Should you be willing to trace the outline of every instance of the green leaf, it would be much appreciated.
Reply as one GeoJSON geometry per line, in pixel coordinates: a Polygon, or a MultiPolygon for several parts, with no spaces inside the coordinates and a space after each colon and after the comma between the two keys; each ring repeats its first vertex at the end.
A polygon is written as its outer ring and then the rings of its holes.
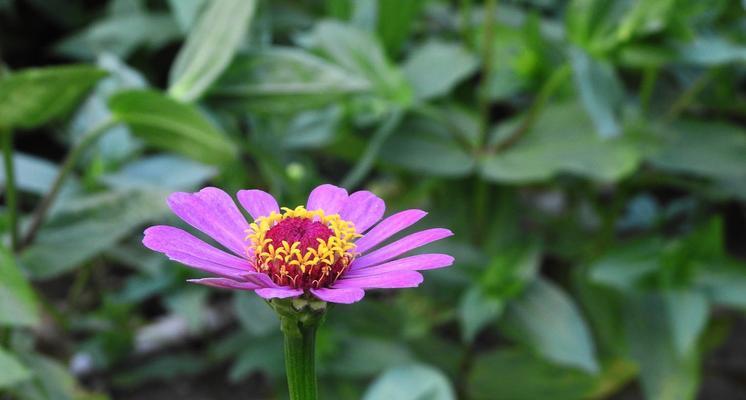
{"type": "Polygon", "coordinates": [[[184,319],[186,322],[190,332],[198,332],[205,326],[205,321],[207,298],[209,292],[206,288],[194,285],[186,287],[164,297],[164,305],[174,314],[184,319]]]}
{"type": "Polygon", "coordinates": [[[579,368],[591,373],[599,372],[599,366],[595,354],[595,346],[587,325],[580,311],[570,297],[558,287],[545,279],[538,279],[526,289],[520,297],[509,303],[504,320],[504,325],[515,339],[526,343],[544,357],[558,363],[579,368]]]}
{"type": "Polygon", "coordinates": [[[245,37],[256,7],[256,0],[215,0],[208,3],[198,22],[189,35],[178,55],[170,72],[169,81],[169,94],[177,99],[184,101],[194,101],[200,97],[220,75],[230,62],[245,37]]]}
{"type": "Polygon", "coordinates": [[[680,60],[686,63],[707,66],[714,66],[731,63],[743,63],[746,59],[746,46],[741,43],[734,42],[722,36],[709,35],[696,38],[693,41],[677,46],[678,56],[680,60]]]}
{"type": "Polygon", "coordinates": [[[389,369],[374,381],[363,396],[363,400],[452,400],[456,399],[455,393],[447,377],[441,372],[429,366],[416,364],[396,367],[389,369]]]}
{"type": "Polygon", "coordinates": [[[411,0],[403,2],[398,0],[377,0],[377,32],[384,46],[387,50],[388,54],[395,55],[402,46],[411,30],[426,0],[411,0]]]}
{"type": "Polygon", "coordinates": [[[233,296],[233,304],[235,312],[244,330],[255,336],[263,336],[276,331],[279,327],[279,321],[277,315],[267,303],[258,296],[253,293],[237,292],[233,296]]]}
{"type": "Polygon", "coordinates": [[[249,374],[257,371],[261,371],[274,378],[283,379],[285,374],[283,352],[283,346],[282,335],[277,334],[263,337],[251,337],[251,342],[243,346],[237,355],[229,373],[229,378],[231,382],[239,382],[246,379],[249,374]]]}
{"type": "Polygon", "coordinates": [[[504,308],[505,303],[500,299],[495,297],[486,295],[480,287],[472,287],[463,295],[459,308],[459,314],[463,340],[468,343],[472,342],[479,332],[490,323],[496,320],[501,314],[504,308]]]}
{"type": "Polygon", "coordinates": [[[38,68],[22,70],[0,78],[0,125],[7,129],[22,128],[28,129],[37,127],[46,123],[55,118],[62,117],[78,104],[81,99],[106,73],[95,67],[84,65],[67,65],[69,66],[38,68]]]}
{"type": "MultiPolygon", "coordinates": [[[[35,156],[16,151],[13,156],[13,160],[15,172],[15,179],[16,187],[21,190],[38,195],[46,194],[51,186],[58,172],[57,166],[51,162],[35,156]]],[[[3,192],[5,189],[5,167],[3,163],[0,167],[0,184],[3,192]]]]}
{"type": "Polygon", "coordinates": [[[138,159],[122,167],[119,171],[103,175],[100,179],[109,186],[119,189],[131,189],[170,190],[177,191],[192,190],[217,174],[217,169],[179,156],[167,154],[161,154],[138,159]]]}
{"type": "Polygon", "coordinates": [[[730,261],[725,263],[719,268],[709,268],[705,269],[698,274],[695,280],[696,286],[702,290],[707,296],[710,301],[716,304],[730,307],[734,307],[746,310],[746,267],[741,262],[730,261]]]}
{"type": "Polygon", "coordinates": [[[128,57],[141,46],[150,49],[157,49],[179,37],[179,30],[171,15],[162,12],[146,13],[139,11],[112,15],[104,19],[100,19],[89,26],[58,43],[55,47],[56,52],[81,60],[90,60],[94,59],[103,52],[114,54],[123,59],[128,57]]]}
{"type": "Polygon", "coordinates": [[[591,265],[589,271],[589,277],[593,282],[614,288],[623,291],[635,289],[644,278],[658,270],[660,262],[660,250],[663,246],[662,240],[650,239],[631,243],[612,250],[591,265]]]}
{"type": "Polygon", "coordinates": [[[19,258],[19,262],[24,270],[28,272],[33,279],[50,279],[71,271],[94,256],[108,249],[146,222],[160,218],[168,212],[165,200],[166,192],[145,192],[128,190],[110,192],[79,200],[68,205],[46,223],[42,227],[34,244],[23,251],[19,258]]]}
{"type": "Polygon", "coordinates": [[[172,11],[172,13],[175,17],[180,28],[184,32],[188,32],[193,25],[202,9],[207,2],[207,0],[168,0],[168,4],[172,11]]]}
{"type": "Polygon", "coordinates": [[[96,399],[95,395],[90,394],[85,392],[78,387],[74,378],[65,366],[52,359],[40,355],[34,352],[26,352],[28,353],[18,355],[33,374],[33,379],[16,386],[12,390],[13,395],[19,400],[69,400],[96,399]]]}
{"type": "Polygon", "coordinates": [[[407,60],[403,68],[405,76],[413,87],[415,98],[422,100],[438,97],[448,94],[456,85],[475,71],[478,65],[478,61],[476,57],[461,45],[454,43],[449,43],[438,41],[430,41],[415,49],[407,60]]]}
{"type": "MultiPolygon", "coordinates": [[[[562,172],[571,173],[606,182],[615,181],[634,171],[641,158],[637,143],[626,135],[609,139],[599,137],[582,109],[575,104],[551,105],[538,117],[530,131],[515,144],[502,152],[483,158],[481,165],[481,173],[487,179],[499,182],[528,182],[545,180],[562,172]]],[[[500,127],[506,129],[515,129],[514,123],[500,127]]],[[[495,136],[501,136],[505,133],[498,131],[495,136]]]]}
{"type": "Polygon", "coordinates": [[[408,106],[412,100],[412,90],[401,71],[394,66],[388,59],[376,37],[368,32],[335,21],[323,21],[318,23],[310,36],[310,44],[320,50],[322,54],[335,62],[344,69],[372,83],[377,94],[387,100],[401,106],[408,106]]]}
{"type": "Polygon", "coordinates": [[[513,349],[505,349],[489,353],[479,354],[473,364],[469,378],[469,388],[470,398],[477,400],[493,400],[497,399],[514,400],[534,400],[541,399],[564,400],[574,400],[586,398],[593,393],[595,385],[595,378],[579,370],[555,365],[538,358],[524,351],[513,349]]]}
{"type": "Polygon", "coordinates": [[[623,100],[623,87],[616,74],[613,65],[608,62],[594,59],[578,48],[571,48],[570,57],[576,84],[582,101],[600,135],[605,138],[617,136],[620,132],[621,128],[617,119],[617,114],[623,100]]]}
{"type": "Polygon", "coordinates": [[[688,290],[686,291],[672,291],[663,293],[662,295],[666,305],[673,336],[674,345],[680,356],[683,357],[695,350],[695,346],[706,325],[709,315],[709,304],[707,298],[703,293],[688,290]]]}
{"type": "Polygon", "coordinates": [[[0,389],[4,389],[18,384],[31,378],[31,372],[25,367],[10,353],[0,347],[0,372],[0,389]]]}
{"type": "Polygon", "coordinates": [[[236,109],[270,113],[287,113],[310,108],[316,108],[330,104],[352,94],[364,92],[370,88],[368,81],[322,59],[300,49],[286,48],[267,48],[239,55],[218,81],[210,92],[211,99],[236,109]]]}
{"type": "Polygon", "coordinates": [[[134,133],[153,146],[183,154],[196,160],[212,164],[221,164],[236,157],[237,151],[236,147],[209,121],[193,106],[176,101],[155,91],[145,90],[130,90],[120,92],[110,98],[109,104],[115,119],[128,125],[134,133]]]}
{"type": "Polygon", "coordinates": [[[120,373],[114,376],[112,380],[115,385],[126,387],[138,387],[150,382],[160,382],[175,379],[184,379],[191,376],[196,376],[204,372],[210,366],[209,361],[202,357],[188,353],[178,353],[176,354],[166,354],[149,361],[143,365],[136,367],[131,367],[120,373]]]}
{"type": "Polygon", "coordinates": [[[724,123],[684,120],[663,129],[664,142],[659,151],[650,157],[650,162],[656,167],[671,171],[697,175],[713,179],[729,179],[746,178],[746,146],[746,137],[741,128],[724,123]]]}
{"type": "Polygon", "coordinates": [[[341,377],[363,377],[373,375],[387,368],[408,364],[414,361],[414,357],[408,349],[398,342],[364,337],[356,337],[339,343],[338,356],[329,362],[327,367],[330,372],[341,377]]]}
{"type": "Polygon", "coordinates": [[[640,377],[645,398],[660,400],[694,400],[699,383],[699,357],[696,351],[692,351],[682,356],[677,351],[670,324],[673,317],[668,313],[664,298],[656,294],[641,294],[629,296],[625,312],[627,337],[632,356],[640,366],[640,377]]]}
{"type": "Polygon", "coordinates": [[[384,143],[379,158],[382,163],[398,166],[414,172],[435,176],[458,177],[464,176],[473,171],[476,163],[474,157],[465,150],[463,144],[455,141],[455,136],[459,134],[453,126],[441,124],[433,119],[407,119],[384,143]],[[437,164],[432,160],[438,160],[437,164]]]}
{"type": "Polygon", "coordinates": [[[0,246],[0,325],[21,326],[27,327],[37,325],[40,321],[36,295],[33,289],[16,265],[14,258],[11,252],[0,246]]]}

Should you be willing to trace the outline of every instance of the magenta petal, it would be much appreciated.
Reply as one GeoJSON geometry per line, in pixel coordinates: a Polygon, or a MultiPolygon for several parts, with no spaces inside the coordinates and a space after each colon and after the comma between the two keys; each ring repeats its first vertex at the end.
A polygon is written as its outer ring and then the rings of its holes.
{"type": "Polygon", "coordinates": [[[310,289],[311,293],[321,300],[328,302],[346,304],[354,303],[362,299],[365,293],[361,288],[346,288],[342,289],[328,288],[320,288],[318,289],[310,289]]]}
{"type": "Polygon", "coordinates": [[[189,193],[179,192],[171,194],[168,198],[168,203],[173,212],[188,224],[209,236],[238,255],[246,254],[245,232],[249,227],[248,223],[237,207],[232,198],[225,192],[217,188],[207,187],[196,193],[189,193]]]}
{"type": "Polygon", "coordinates": [[[265,287],[252,282],[239,282],[231,279],[221,278],[204,278],[200,279],[192,279],[188,280],[188,282],[212,287],[221,288],[243,290],[252,290],[259,289],[265,287]]]}
{"type": "Polygon", "coordinates": [[[403,230],[412,225],[424,217],[427,213],[420,210],[413,209],[400,212],[390,216],[371,229],[367,234],[355,242],[357,252],[363,253],[379,244],[395,234],[403,230]]]}
{"type": "Polygon", "coordinates": [[[237,197],[243,208],[251,215],[254,220],[270,215],[272,212],[279,213],[280,211],[278,204],[274,197],[265,191],[255,190],[242,190],[237,193],[237,197]]]}
{"type": "Polygon", "coordinates": [[[374,224],[380,220],[385,211],[385,205],[384,201],[369,191],[359,191],[350,195],[344,204],[339,214],[345,220],[350,221],[354,224],[355,228],[358,233],[363,233],[374,224]]]}
{"type": "Polygon", "coordinates": [[[350,271],[383,263],[411,250],[443,238],[448,237],[453,235],[450,230],[441,228],[435,228],[414,233],[407,236],[357,259],[351,264],[350,271]]]}
{"type": "Polygon", "coordinates": [[[346,278],[383,274],[403,270],[426,270],[446,267],[453,264],[454,258],[448,254],[426,254],[416,255],[395,260],[382,264],[361,268],[350,269],[343,277],[346,278]]]}
{"type": "Polygon", "coordinates": [[[329,184],[324,184],[315,188],[310,194],[307,203],[306,210],[315,210],[322,209],[327,215],[339,213],[348,197],[348,193],[345,189],[329,184]]]}
{"type": "Polygon", "coordinates": [[[401,288],[416,287],[423,281],[423,277],[419,272],[413,271],[397,271],[378,275],[356,277],[348,278],[344,277],[335,282],[333,288],[360,288],[364,289],[385,288],[401,288]]]}
{"type": "Polygon", "coordinates": [[[255,290],[256,293],[263,298],[267,299],[276,298],[283,298],[294,297],[299,296],[303,294],[303,289],[281,288],[263,288],[255,290]]]}
{"type": "Polygon", "coordinates": [[[166,254],[170,259],[209,273],[236,279],[243,280],[242,276],[254,270],[249,262],[220,250],[204,242],[183,230],[168,226],[154,226],[145,230],[145,236],[142,243],[149,249],[166,254]]]}

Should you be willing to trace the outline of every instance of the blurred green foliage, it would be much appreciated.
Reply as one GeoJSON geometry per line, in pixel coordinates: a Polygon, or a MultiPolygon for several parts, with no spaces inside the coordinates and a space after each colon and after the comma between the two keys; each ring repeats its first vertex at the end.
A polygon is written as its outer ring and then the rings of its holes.
{"type": "MultiPolygon", "coordinates": [[[[687,400],[702,394],[704,360],[726,337],[746,306],[745,217],[746,185],[746,5],[737,0],[459,0],[330,0],[309,2],[236,0],[102,1],[0,0],[0,129],[8,162],[14,169],[15,185],[9,189],[5,166],[0,224],[7,237],[0,250],[0,392],[22,400],[148,398],[153,383],[172,389],[202,381],[214,398],[232,398],[247,384],[252,398],[284,398],[285,384],[278,320],[258,297],[189,286],[183,280],[197,275],[140,246],[141,230],[148,224],[174,220],[163,201],[169,192],[215,185],[230,192],[255,187],[269,190],[287,205],[302,204],[310,188],[323,181],[372,190],[386,199],[390,211],[418,207],[431,211],[426,224],[451,227],[457,236],[435,247],[456,257],[454,268],[429,272],[421,289],[369,295],[362,303],[333,309],[318,337],[322,399],[413,399],[562,400],[615,398],[619,393],[652,400],[687,400]],[[20,217],[20,242],[9,241],[15,215],[20,217]],[[18,190],[18,212],[11,200],[18,190]]],[[[733,396],[746,390],[742,383],[730,382],[733,396]]]]}

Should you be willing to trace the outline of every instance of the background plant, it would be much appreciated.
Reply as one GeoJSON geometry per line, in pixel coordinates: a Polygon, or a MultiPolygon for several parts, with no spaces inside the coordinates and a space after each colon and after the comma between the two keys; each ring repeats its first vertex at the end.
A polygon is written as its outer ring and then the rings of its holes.
{"type": "Polygon", "coordinates": [[[304,194],[321,181],[371,189],[385,198],[391,210],[420,206],[433,211],[428,219],[435,226],[451,226],[457,235],[442,250],[457,257],[457,267],[433,272],[421,290],[378,295],[376,300],[337,309],[318,334],[322,398],[425,399],[647,398],[652,399],[734,398],[743,391],[742,374],[716,353],[722,348],[742,359],[746,281],[743,254],[746,153],[744,84],[746,53],[743,3],[733,0],[550,1],[331,0],[312,2],[227,0],[115,1],[0,0],[0,131],[4,151],[2,225],[6,238],[0,257],[0,390],[15,399],[154,398],[173,395],[216,398],[285,397],[278,320],[262,302],[248,295],[211,292],[182,283],[190,274],[140,247],[142,226],[169,218],[163,197],[170,191],[195,189],[209,183],[232,192],[249,187],[265,187],[288,204],[302,203],[304,194]]]}

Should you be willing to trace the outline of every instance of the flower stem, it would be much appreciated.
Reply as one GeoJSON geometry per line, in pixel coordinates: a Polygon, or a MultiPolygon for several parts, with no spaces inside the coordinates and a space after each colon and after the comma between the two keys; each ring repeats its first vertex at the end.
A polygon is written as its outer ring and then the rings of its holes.
{"type": "Polygon", "coordinates": [[[41,201],[34,213],[28,230],[20,246],[25,247],[32,243],[48,211],[60,190],[66,178],[72,171],[75,165],[86,149],[111,128],[118,123],[110,119],[99,124],[84,134],[82,138],[79,142],[68,154],[54,181],[50,190],[41,201]]]}
{"type": "Polygon", "coordinates": [[[374,133],[363,154],[352,170],[346,175],[341,184],[344,188],[352,189],[358,185],[366,176],[370,171],[374,164],[383,144],[399,125],[403,117],[404,113],[401,109],[395,108],[378,128],[374,133]]]}
{"type": "Polygon", "coordinates": [[[285,362],[290,398],[292,400],[317,400],[318,396],[317,383],[315,368],[315,340],[317,327],[313,324],[306,326],[299,319],[290,317],[281,317],[281,324],[284,337],[284,346],[285,362]]]}
{"type": "Polygon", "coordinates": [[[2,140],[2,150],[4,163],[5,177],[5,193],[11,244],[11,249],[17,249],[19,238],[18,231],[18,213],[14,166],[13,155],[13,139],[11,130],[4,130],[0,129],[0,140],[2,140]]]}

